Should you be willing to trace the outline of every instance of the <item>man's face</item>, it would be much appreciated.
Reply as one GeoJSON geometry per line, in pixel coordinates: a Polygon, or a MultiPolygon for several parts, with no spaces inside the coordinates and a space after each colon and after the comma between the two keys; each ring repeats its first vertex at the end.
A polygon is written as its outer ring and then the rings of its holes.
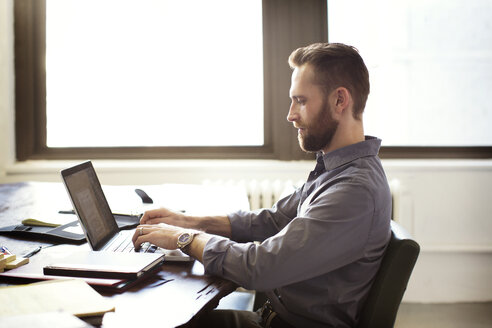
{"type": "Polygon", "coordinates": [[[292,79],[290,92],[291,104],[287,119],[298,129],[298,138],[301,149],[307,152],[316,152],[328,148],[329,145],[338,127],[338,122],[333,118],[332,109],[327,98],[319,86],[313,83],[314,79],[314,73],[310,65],[304,65],[293,70],[292,79]]]}

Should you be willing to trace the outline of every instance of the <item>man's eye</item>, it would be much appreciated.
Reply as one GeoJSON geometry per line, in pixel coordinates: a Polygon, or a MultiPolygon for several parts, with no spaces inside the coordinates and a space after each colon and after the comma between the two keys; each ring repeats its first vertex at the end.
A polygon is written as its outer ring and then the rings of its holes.
{"type": "Polygon", "coordinates": [[[304,105],[306,102],[306,100],[302,98],[298,97],[294,97],[296,96],[292,97],[292,102],[297,104],[304,105]]]}

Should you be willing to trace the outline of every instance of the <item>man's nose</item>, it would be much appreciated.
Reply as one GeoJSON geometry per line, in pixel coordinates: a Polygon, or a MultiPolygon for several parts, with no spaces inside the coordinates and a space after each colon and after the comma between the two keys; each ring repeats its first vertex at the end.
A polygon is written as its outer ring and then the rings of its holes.
{"type": "Polygon", "coordinates": [[[295,102],[291,102],[291,103],[287,117],[287,119],[289,122],[293,122],[297,120],[298,119],[298,115],[296,107],[294,103],[295,102]]]}

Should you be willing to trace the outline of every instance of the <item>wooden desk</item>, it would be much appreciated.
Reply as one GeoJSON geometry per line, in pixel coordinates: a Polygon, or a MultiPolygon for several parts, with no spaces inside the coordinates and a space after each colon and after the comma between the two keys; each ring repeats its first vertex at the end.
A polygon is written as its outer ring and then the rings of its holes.
{"type": "MultiPolygon", "coordinates": [[[[205,275],[203,265],[197,261],[187,263],[165,263],[159,273],[142,282],[121,294],[101,292],[105,297],[110,298],[114,303],[117,311],[104,315],[103,327],[144,326],[174,327],[182,325],[191,326],[199,315],[216,307],[220,299],[233,291],[237,286],[231,282],[217,277],[205,275]]],[[[23,218],[37,217],[42,213],[56,213],[61,209],[71,208],[67,195],[61,183],[20,183],[0,185],[0,226],[4,226],[18,224],[23,218]]],[[[15,254],[22,255],[40,245],[52,245],[40,240],[27,240],[0,235],[0,245],[5,245],[15,254]]],[[[238,208],[245,208],[247,200],[241,198],[237,200],[238,208]]],[[[6,285],[0,276],[0,284],[6,285]]],[[[216,203],[218,198],[211,194],[216,203]]],[[[214,205],[212,199],[212,204],[208,203],[209,207],[214,205]]],[[[218,202],[217,208],[222,209],[218,202]]],[[[232,204],[227,201],[228,207],[232,204]]]]}

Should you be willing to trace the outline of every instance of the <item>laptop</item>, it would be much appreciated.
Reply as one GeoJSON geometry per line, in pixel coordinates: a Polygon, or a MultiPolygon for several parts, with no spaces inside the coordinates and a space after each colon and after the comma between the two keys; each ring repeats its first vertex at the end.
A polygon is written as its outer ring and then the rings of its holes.
{"type": "Polygon", "coordinates": [[[162,264],[165,255],[161,253],[154,253],[158,247],[151,245],[144,245],[140,250],[143,254],[136,252],[131,239],[135,230],[124,230],[120,231],[110,208],[91,162],[89,161],[61,171],[62,179],[67,191],[87,241],[92,251],[84,252],[77,254],[70,254],[59,262],[44,268],[44,273],[54,275],[69,275],[90,277],[134,279],[154,270],[162,264]]]}
{"type": "MultiPolygon", "coordinates": [[[[136,230],[119,230],[117,224],[103,191],[91,161],[87,161],[78,165],[61,171],[62,179],[68,193],[77,216],[86,238],[92,250],[99,251],[126,252],[135,252],[131,238],[136,230]]],[[[169,250],[157,247],[148,243],[144,243],[141,247],[138,252],[152,253],[156,252],[165,255],[167,261],[192,261],[192,258],[180,250],[169,250]]]]}
{"type": "MultiPolygon", "coordinates": [[[[103,191],[95,171],[91,162],[88,161],[75,166],[61,171],[62,179],[67,191],[87,241],[93,251],[134,252],[133,244],[131,239],[135,230],[119,230],[118,226],[103,191]]],[[[158,247],[151,245],[143,245],[139,252],[154,252],[158,247]]]]}

